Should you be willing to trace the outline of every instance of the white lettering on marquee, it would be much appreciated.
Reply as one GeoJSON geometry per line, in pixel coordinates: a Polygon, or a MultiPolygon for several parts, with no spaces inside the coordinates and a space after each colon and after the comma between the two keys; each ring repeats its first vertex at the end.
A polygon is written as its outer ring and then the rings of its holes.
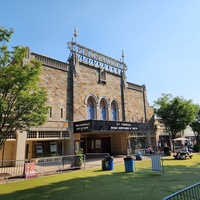
{"type": "Polygon", "coordinates": [[[68,42],[68,47],[72,52],[76,52],[78,54],[97,61],[119,69],[122,70],[127,70],[127,66],[122,62],[109,57],[94,51],[85,47],[75,43],[76,42],[68,42]]]}

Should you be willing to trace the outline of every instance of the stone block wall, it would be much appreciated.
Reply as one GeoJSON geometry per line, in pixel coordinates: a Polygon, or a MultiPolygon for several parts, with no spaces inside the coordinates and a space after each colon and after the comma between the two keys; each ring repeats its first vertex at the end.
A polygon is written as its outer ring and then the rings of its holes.
{"type": "Polygon", "coordinates": [[[67,90],[67,72],[62,71],[57,69],[52,68],[43,66],[42,69],[41,81],[41,85],[46,88],[48,95],[48,104],[51,108],[52,110],[52,114],[51,118],[49,113],[48,119],[49,117],[49,121],[66,121],[66,119],[69,119],[69,116],[67,116],[67,111],[66,113],[67,107],[66,108],[67,90]],[[61,108],[62,110],[62,117],[61,115],[61,108]]]}
{"type": "MultiPolygon", "coordinates": [[[[119,104],[119,120],[121,120],[122,113],[121,112],[121,77],[119,74],[115,74],[111,72],[107,72],[106,75],[106,83],[100,83],[99,81],[99,77],[100,69],[97,67],[91,66],[88,64],[86,64],[79,62],[79,65],[75,67],[78,73],[77,77],[74,77],[74,121],[78,121],[85,120],[87,116],[86,113],[87,109],[86,111],[87,106],[85,101],[87,96],[89,95],[93,95],[97,100],[97,101],[103,97],[107,99],[110,104],[112,99],[116,99],[119,104]]],[[[97,103],[97,119],[100,119],[99,108],[97,103]]],[[[107,105],[110,106],[109,104],[107,105]]]]}
{"type": "Polygon", "coordinates": [[[145,122],[145,118],[147,118],[147,122],[149,122],[153,116],[154,112],[153,107],[151,106],[149,106],[147,98],[146,89],[144,85],[137,85],[130,83],[129,83],[127,88],[125,91],[125,103],[126,117],[126,121],[139,122],[145,122]]]}

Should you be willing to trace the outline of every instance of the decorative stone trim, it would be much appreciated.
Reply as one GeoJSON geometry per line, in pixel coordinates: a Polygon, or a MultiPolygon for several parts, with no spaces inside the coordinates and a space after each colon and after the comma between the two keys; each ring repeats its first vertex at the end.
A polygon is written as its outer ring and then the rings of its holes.
{"type": "Polygon", "coordinates": [[[54,68],[59,69],[64,71],[68,71],[69,66],[67,65],[69,64],[59,61],[43,56],[40,55],[35,53],[32,53],[32,54],[35,58],[36,59],[40,61],[40,63],[41,61],[43,65],[54,68]]]}

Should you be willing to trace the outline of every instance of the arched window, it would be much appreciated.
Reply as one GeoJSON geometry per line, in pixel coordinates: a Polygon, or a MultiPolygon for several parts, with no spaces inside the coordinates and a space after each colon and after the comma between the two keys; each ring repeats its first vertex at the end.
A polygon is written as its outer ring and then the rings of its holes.
{"type": "Polygon", "coordinates": [[[106,108],[106,104],[104,100],[101,100],[100,103],[100,119],[102,120],[106,120],[107,119],[106,115],[107,116],[106,108]]]}
{"type": "Polygon", "coordinates": [[[111,106],[111,120],[113,121],[117,121],[117,106],[115,101],[112,101],[111,106]]]}
{"type": "Polygon", "coordinates": [[[89,97],[87,101],[87,119],[94,119],[94,102],[92,98],[93,97],[89,97]]]}

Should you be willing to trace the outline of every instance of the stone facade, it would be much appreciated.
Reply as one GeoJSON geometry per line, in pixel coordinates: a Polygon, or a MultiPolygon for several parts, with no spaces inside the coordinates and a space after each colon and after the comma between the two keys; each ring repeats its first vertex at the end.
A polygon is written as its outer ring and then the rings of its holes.
{"type": "MultiPolygon", "coordinates": [[[[106,70],[96,65],[81,60],[72,56],[70,62],[70,69],[72,70],[73,84],[73,122],[88,120],[87,112],[88,104],[87,100],[91,96],[94,100],[94,107],[95,113],[93,119],[97,120],[101,120],[100,105],[101,100],[104,99],[106,103],[106,120],[112,121],[111,112],[111,104],[113,100],[118,103],[117,112],[118,112],[117,121],[126,122],[137,122],[145,124],[148,123],[153,123],[153,118],[154,112],[153,107],[149,106],[146,93],[146,89],[145,85],[140,86],[135,84],[126,82],[125,76],[125,72],[121,72],[117,73],[107,69],[106,70]],[[102,83],[99,77],[102,70],[105,70],[106,76],[105,80],[102,83]]],[[[97,152],[101,152],[102,148],[94,148],[92,151],[89,146],[94,146],[90,143],[94,143],[98,141],[110,140],[110,154],[126,154],[128,146],[127,143],[127,139],[131,133],[124,131],[117,133],[111,131],[100,133],[94,129],[92,133],[84,133],[74,134],[74,139],[77,141],[84,141],[81,146],[84,150],[84,152],[97,152]]],[[[149,130],[149,133],[140,133],[143,137],[143,147],[151,144],[156,146],[155,137],[152,131],[149,130]]],[[[134,137],[131,138],[131,144],[138,137],[137,133],[135,133],[134,137]]]]}
{"type": "Polygon", "coordinates": [[[38,146],[43,148],[42,156],[55,156],[50,147],[52,142],[56,142],[57,148],[56,155],[74,154],[77,148],[83,148],[85,153],[96,153],[127,154],[127,149],[137,146],[134,141],[141,138],[142,144],[141,148],[150,144],[155,145],[155,138],[151,130],[143,131],[139,129],[136,131],[113,131],[109,129],[105,130],[94,130],[82,133],[74,133],[73,123],[88,120],[88,99],[92,98],[94,102],[94,115],[91,120],[98,124],[101,120],[108,126],[113,120],[113,107],[112,103],[114,102],[116,106],[116,121],[126,125],[132,127],[131,121],[144,127],[148,124],[152,123],[153,113],[153,107],[149,106],[147,98],[145,85],[137,85],[132,83],[126,82],[126,74],[125,70],[118,71],[114,71],[110,69],[104,69],[102,66],[82,60],[73,53],[71,54],[67,63],[66,63],[34,53],[29,51],[25,60],[26,64],[32,59],[38,59],[42,64],[42,71],[40,84],[46,88],[48,96],[48,103],[49,109],[48,120],[42,127],[31,127],[30,131],[21,137],[20,141],[8,140],[5,147],[13,146],[11,153],[7,147],[5,151],[10,153],[11,157],[6,153],[6,158],[19,159],[31,159],[41,155],[36,151],[38,146]],[[105,102],[105,119],[102,120],[101,101],[105,102]],[[131,141],[131,147],[129,144],[131,141]],[[128,142],[128,137],[130,141],[128,142]]]}
{"type": "MultiPolygon", "coordinates": [[[[107,72],[106,77],[106,84],[101,84],[99,81],[99,73],[100,69],[96,67],[93,67],[84,63],[79,63],[79,64],[76,68],[78,75],[74,79],[74,111],[75,109],[74,117],[73,121],[79,121],[87,119],[86,117],[87,109],[86,111],[87,106],[86,97],[87,99],[88,95],[93,95],[97,100],[97,112],[96,119],[100,119],[99,106],[99,101],[102,97],[108,101],[108,110],[110,110],[110,102],[113,98],[119,102],[119,120],[122,120],[121,105],[121,91],[120,87],[121,83],[121,78],[119,74],[113,74],[109,72],[107,72]]],[[[109,119],[109,114],[108,116],[108,121],[109,119]]]]}

